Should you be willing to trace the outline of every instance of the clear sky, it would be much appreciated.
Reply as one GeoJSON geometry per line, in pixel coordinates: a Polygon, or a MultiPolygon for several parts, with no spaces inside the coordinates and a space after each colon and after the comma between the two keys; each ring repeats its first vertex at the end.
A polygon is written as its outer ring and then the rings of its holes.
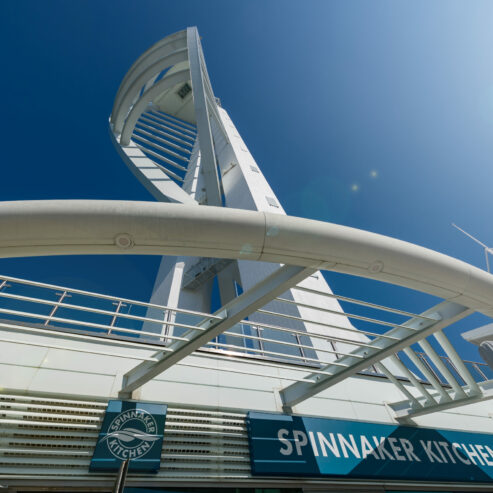
{"type": "MultiPolygon", "coordinates": [[[[493,247],[493,233],[488,212],[492,207],[493,103],[493,3],[480,1],[226,0],[53,1],[4,0],[0,1],[2,60],[0,83],[2,98],[2,177],[0,181],[0,200],[71,198],[153,200],[119,158],[108,137],[108,118],[119,83],[134,60],[152,44],[169,34],[194,24],[198,26],[213,87],[288,214],[331,221],[400,238],[453,256],[484,268],[484,256],[480,247],[451,227],[453,221],[493,247]]],[[[159,258],[125,257],[85,257],[0,260],[0,273],[148,300],[159,258]]],[[[354,294],[371,298],[372,292],[354,294]]],[[[464,347],[465,357],[475,353],[464,347]]]]}

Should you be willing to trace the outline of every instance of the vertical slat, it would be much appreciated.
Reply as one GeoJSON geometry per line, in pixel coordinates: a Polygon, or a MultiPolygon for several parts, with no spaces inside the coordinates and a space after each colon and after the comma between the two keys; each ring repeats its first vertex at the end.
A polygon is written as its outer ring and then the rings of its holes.
{"type": "Polygon", "coordinates": [[[373,366],[383,374],[414,404],[414,407],[418,409],[423,407],[422,405],[406,388],[392,373],[382,362],[378,362],[373,366]]]}
{"type": "Polygon", "coordinates": [[[419,340],[419,344],[430,359],[451,386],[456,393],[456,397],[468,397],[453,375],[443,362],[427,340],[425,339],[420,341],[419,340]]]}
{"type": "Polygon", "coordinates": [[[433,372],[425,365],[411,348],[406,348],[402,351],[408,356],[411,361],[418,369],[433,387],[439,394],[443,400],[448,401],[452,400],[439,381],[435,376],[433,372]]]}
{"type": "Polygon", "coordinates": [[[402,372],[404,376],[408,378],[409,380],[415,387],[425,398],[430,404],[437,403],[435,399],[421,383],[409,369],[405,367],[405,366],[397,356],[393,355],[388,358],[397,366],[398,370],[402,372]]]}
{"type": "Polygon", "coordinates": [[[471,374],[454,348],[448,339],[443,332],[444,331],[440,331],[434,334],[435,338],[445,351],[448,356],[453,364],[456,370],[461,377],[469,387],[470,391],[475,394],[480,394],[481,391],[471,374]]]}

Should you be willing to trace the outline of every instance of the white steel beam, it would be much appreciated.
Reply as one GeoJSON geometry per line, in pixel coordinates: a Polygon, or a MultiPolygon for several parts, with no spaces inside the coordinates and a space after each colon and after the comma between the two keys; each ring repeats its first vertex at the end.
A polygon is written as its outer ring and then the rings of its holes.
{"type": "Polygon", "coordinates": [[[187,128],[194,133],[196,133],[196,126],[174,116],[164,112],[163,111],[155,109],[151,111],[155,111],[162,115],[167,119],[173,122],[180,124],[181,128],[185,127],[185,129],[187,128]]]}
{"type": "Polygon", "coordinates": [[[215,154],[210,123],[209,111],[208,111],[202,66],[200,53],[201,49],[197,28],[193,27],[187,29],[187,39],[190,69],[190,76],[192,84],[195,114],[197,125],[198,137],[201,155],[201,167],[203,171],[204,181],[208,205],[217,206],[221,206],[222,202],[215,154]]]}
{"type": "Polygon", "coordinates": [[[195,138],[197,133],[196,128],[184,128],[180,123],[180,125],[176,123],[177,119],[171,119],[170,115],[154,108],[155,107],[151,107],[150,114],[159,120],[174,128],[178,132],[195,138]]]}
{"type": "MultiPolygon", "coordinates": [[[[146,138],[139,135],[134,132],[133,136],[133,140],[138,140],[147,145],[154,148],[162,153],[172,156],[188,164],[188,158],[180,154],[175,152],[172,150],[162,146],[146,138]]],[[[183,171],[186,171],[186,167],[175,162],[169,159],[169,164],[183,171]]],[[[146,135],[158,141],[156,137],[151,134],[146,135]]]]}
{"type": "Polygon", "coordinates": [[[115,124],[115,131],[121,130],[121,125],[122,119],[129,109],[132,103],[148,80],[156,76],[163,70],[181,62],[186,61],[188,57],[187,52],[187,47],[182,48],[170,53],[145,69],[125,88],[125,92],[122,94],[117,105],[114,109],[113,112],[115,124]],[[120,123],[120,127],[116,128],[118,120],[120,123]]]}
{"type": "Polygon", "coordinates": [[[152,160],[135,144],[133,146],[121,147],[119,143],[112,132],[110,132],[110,137],[117,151],[122,158],[124,162],[130,170],[147,190],[159,201],[164,202],[176,202],[182,204],[197,204],[197,202],[174,181],[168,174],[168,170],[158,166],[156,162],[152,160]]]}
{"type": "Polygon", "coordinates": [[[440,403],[452,400],[448,393],[427,365],[425,365],[421,359],[417,356],[413,349],[409,347],[402,350],[406,355],[427,380],[436,391],[440,397],[440,403]]]}
{"type": "Polygon", "coordinates": [[[407,401],[401,401],[389,405],[395,411],[396,419],[403,419],[460,406],[493,398],[493,381],[478,383],[476,382],[448,339],[441,330],[433,334],[435,338],[446,352],[450,362],[457,374],[457,378],[447,366],[442,358],[438,355],[429,342],[424,340],[418,342],[431,362],[444,378],[451,388],[447,389],[438,381],[433,371],[424,364],[410,348],[406,348],[405,352],[437,391],[440,398],[436,403],[424,401],[422,397],[418,398],[418,404],[407,401]],[[459,383],[458,378],[465,382],[464,387],[459,383]]]}
{"type": "MultiPolygon", "coordinates": [[[[0,201],[0,258],[51,255],[97,254],[174,255],[263,261],[320,268],[384,282],[417,290],[442,298],[451,299],[489,317],[493,316],[493,275],[456,259],[410,243],[357,229],[324,222],[265,212],[219,207],[199,207],[195,205],[145,202],[88,200],[0,201]],[[375,259],[379,259],[385,267],[374,270],[375,259]]],[[[176,187],[191,199],[183,190],[176,187]]]]}
{"type": "Polygon", "coordinates": [[[428,390],[418,379],[402,362],[396,355],[392,355],[390,358],[393,363],[397,368],[401,375],[408,379],[411,383],[420,393],[424,397],[425,401],[431,405],[437,402],[434,396],[429,393],[428,390]]]}
{"type": "MultiPolygon", "coordinates": [[[[134,135],[137,131],[142,134],[166,145],[167,146],[171,147],[190,155],[192,152],[190,148],[185,148],[159,136],[147,131],[140,127],[143,127],[152,130],[156,133],[160,133],[160,131],[140,122],[138,122],[139,127],[135,128],[134,135]]],[[[184,157],[178,154],[182,160],[187,160],[189,159],[184,157]]]]}
{"type": "Polygon", "coordinates": [[[489,380],[477,384],[480,391],[480,393],[474,393],[470,395],[465,394],[465,396],[453,400],[445,401],[435,405],[422,407],[417,409],[410,405],[408,400],[401,401],[396,403],[390,404],[391,409],[393,409],[397,419],[406,419],[453,408],[493,399],[493,380],[489,380]]]}
{"type": "Polygon", "coordinates": [[[222,320],[206,318],[197,326],[206,329],[197,334],[192,330],[185,334],[185,337],[190,336],[188,342],[175,342],[170,345],[171,354],[159,352],[152,356],[159,361],[147,364],[141,364],[134,368],[124,375],[120,397],[129,396],[131,392],[172,366],[237,323],[250,314],[313,273],[317,269],[291,266],[283,266],[250,289],[224,306],[213,315],[222,315],[222,320]]]}
{"type": "Polygon", "coordinates": [[[142,121],[149,123],[154,131],[159,131],[166,135],[167,137],[172,138],[179,142],[187,145],[192,147],[195,140],[196,136],[188,135],[178,131],[162,123],[162,120],[158,119],[153,113],[149,112],[144,112],[140,117],[137,123],[142,126],[142,121]]]}
{"type": "Polygon", "coordinates": [[[122,126],[120,140],[120,145],[127,146],[129,143],[136,124],[138,120],[149,104],[162,94],[162,93],[180,83],[187,82],[190,78],[190,72],[188,67],[167,76],[148,89],[137,101],[125,117],[119,115],[115,123],[115,133],[118,133],[118,129],[122,126]]]}
{"type": "Polygon", "coordinates": [[[463,398],[467,397],[467,395],[452,373],[447,367],[443,361],[430,344],[427,340],[424,339],[418,342],[425,353],[430,359],[433,364],[443,376],[448,384],[450,385],[455,393],[454,399],[463,398]]]}
{"type": "MultiPolygon", "coordinates": [[[[456,303],[445,301],[426,311],[419,317],[415,317],[393,329],[388,331],[383,335],[395,337],[399,340],[393,340],[386,337],[377,337],[371,342],[372,348],[360,347],[353,351],[351,356],[345,356],[336,360],[337,363],[346,365],[347,369],[332,364],[326,365],[323,369],[328,375],[324,377],[313,376],[318,381],[314,384],[298,382],[283,389],[280,393],[285,406],[290,407],[311,397],[352,375],[421,340],[433,333],[449,325],[473,312],[474,311],[456,303]],[[364,359],[359,359],[355,356],[365,355],[364,359]]],[[[307,378],[312,378],[311,374],[307,378]]]]}
{"type": "Polygon", "coordinates": [[[480,393],[480,389],[473,377],[458,354],[453,346],[443,332],[441,331],[434,334],[435,339],[436,339],[445,351],[450,359],[451,362],[459,375],[464,381],[468,386],[471,392],[480,393]]]}
{"type": "Polygon", "coordinates": [[[159,41],[142,54],[132,65],[124,77],[116,94],[111,119],[112,124],[115,120],[116,110],[120,105],[121,99],[135,79],[147,68],[158,60],[167,56],[171,53],[182,48],[186,48],[186,29],[166,37],[159,41]]]}
{"type": "Polygon", "coordinates": [[[376,362],[375,367],[393,383],[407,398],[408,402],[412,403],[412,407],[421,407],[421,405],[417,398],[400,382],[398,378],[396,378],[390,370],[381,362],[376,362]]]}

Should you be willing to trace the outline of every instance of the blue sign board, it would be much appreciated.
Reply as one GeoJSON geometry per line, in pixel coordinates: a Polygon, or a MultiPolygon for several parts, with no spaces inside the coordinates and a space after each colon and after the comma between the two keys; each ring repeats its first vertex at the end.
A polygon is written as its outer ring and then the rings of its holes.
{"type": "Polygon", "coordinates": [[[493,434],[474,433],[369,423],[341,420],[249,412],[247,418],[252,474],[267,476],[310,476],[319,477],[334,476],[355,478],[471,482],[493,482],[493,434]]]}
{"type": "Polygon", "coordinates": [[[130,459],[129,471],[136,472],[158,471],[160,463],[164,429],[167,406],[163,404],[147,403],[130,401],[110,400],[108,405],[90,466],[90,471],[101,471],[118,470],[123,460],[130,459]]]}

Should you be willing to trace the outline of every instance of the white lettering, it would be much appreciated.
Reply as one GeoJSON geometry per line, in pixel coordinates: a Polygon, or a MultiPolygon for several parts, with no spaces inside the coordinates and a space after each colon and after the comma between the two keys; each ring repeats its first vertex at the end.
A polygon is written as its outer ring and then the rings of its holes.
{"type": "Polygon", "coordinates": [[[452,449],[457,458],[462,462],[467,465],[470,465],[471,463],[470,461],[464,458],[460,452],[461,447],[460,444],[456,443],[453,443],[452,445],[452,449]],[[458,448],[459,450],[459,451],[457,450],[458,448]]]}
{"type": "Polygon", "coordinates": [[[401,437],[400,441],[403,449],[409,461],[414,461],[421,462],[421,460],[414,452],[414,448],[410,440],[401,437]]]}
{"type": "Polygon", "coordinates": [[[308,442],[306,434],[302,431],[298,430],[293,430],[293,434],[297,453],[298,457],[302,455],[301,447],[306,446],[308,442]],[[300,438],[301,436],[301,440],[300,442],[300,438]]]}
{"type": "Polygon", "coordinates": [[[442,451],[442,450],[438,442],[434,441],[433,442],[439,454],[442,461],[442,462],[447,463],[449,463],[448,462],[442,451]]]}
{"type": "Polygon", "coordinates": [[[476,458],[480,464],[480,465],[484,465],[484,464],[480,456],[475,448],[473,444],[469,444],[470,450],[467,449],[467,445],[463,444],[461,444],[461,445],[463,449],[466,453],[471,461],[474,465],[477,465],[474,459],[475,456],[476,458]]]}
{"type": "Polygon", "coordinates": [[[314,434],[312,431],[309,431],[308,433],[310,441],[314,454],[315,458],[319,456],[318,450],[315,439],[314,434]]]}
{"type": "Polygon", "coordinates": [[[444,441],[440,441],[442,442],[438,442],[438,446],[439,444],[445,451],[451,462],[455,464],[456,462],[454,458],[449,449],[449,443],[444,441]]]}
{"type": "Polygon", "coordinates": [[[337,446],[333,433],[330,433],[329,436],[331,441],[329,442],[325,436],[320,432],[317,432],[317,436],[319,441],[321,450],[324,457],[327,457],[327,452],[325,446],[327,446],[335,457],[340,457],[340,453],[337,446]]]}
{"type": "Polygon", "coordinates": [[[373,440],[376,445],[377,445],[377,449],[380,455],[382,460],[385,460],[386,457],[391,460],[395,460],[395,459],[390,452],[386,449],[385,448],[385,437],[382,437],[378,438],[374,436],[373,435],[373,440]]]}
{"type": "Polygon", "coordinates": [[[354,438],[355,437],[351,434],[348,435],[350,440],[350,443],[342,434],[338,433],[337,435],[338,437],[342,452],[343,452],[344,457],[348,457],[347,449],[349,449],[355,457],[360,458],[360,455],[356,444],[354,438]]]}
{"type": "Polygon", "coordinates": [[[423,449],[428,457],[428,458],[432,463],[436,461],[435,460],[439,463],[442,463],[442,461],[431,449],[433,443],[435,443],[434,441],[430,441],[430,440],[425,443],[423,440],[420,440],[423,449]]]}
{"type": "Polygon", "coordinates": [[[360,437],[361,445],[362,459],[366,459],[367,456],[371,454],[375,459],[380,460],[380,458],[371,445],[366,436],[362,435],[360,437]]]}
{"type": "Polygon", "coordinates": [[[278,437],[279,441],[287,448],[282,448],[280,449],[280,453],[284,455],[291,455],[293,451],[293,447],[291,443],[285,436],[289,435],[289,431],[286,429],[280,429],[278,432],[278,437]]]}
{"type": "Polygon", "coordinates": [[[388,440],[389,443],[391,448],[394,453],[395,457],[398,461],[404,461],[406,460],[404,456],[403,456],[398,453],[402,450],[400,446],[397,445],[398,441],[398,439],[394,437],[389,437],[388,440]]]}
{"type": "Polygon", "coordinates": [[[493,451],[490,447],[486,445],[485,447],[492,459],[493,459],[493,451]]]}
{"type": "Polygon", "coordinates": [[[491,466],[493,465],[493,462],[490,462],[489,459],[488,453],[484,452],[483,451],[484,446],[476,444],[476,447],[480,454],[484,460],[486,464],[486,465],[491,466]]]}

